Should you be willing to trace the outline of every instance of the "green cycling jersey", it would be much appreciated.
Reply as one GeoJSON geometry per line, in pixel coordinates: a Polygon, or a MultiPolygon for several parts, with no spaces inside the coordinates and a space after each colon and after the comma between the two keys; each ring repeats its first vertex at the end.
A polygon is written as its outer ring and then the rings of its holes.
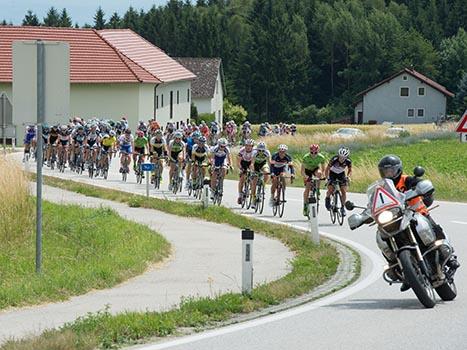
{"type": "Polygon", "coordinates": [[[324,156],[320,153],[319,153],[314,157],[309,153],[308,153],[304,155],[302,165],[303,163],[304,168],[308,170],[314,170],[320,166],[321,164],[325,164],[326,161],[324,156]]]}
{"type": "Polygon", "coordinates": [[[137,148],[144,148],[148,143],[148,139],[145,137],[136,137],[134,141],[134,146],[137,148]]]}

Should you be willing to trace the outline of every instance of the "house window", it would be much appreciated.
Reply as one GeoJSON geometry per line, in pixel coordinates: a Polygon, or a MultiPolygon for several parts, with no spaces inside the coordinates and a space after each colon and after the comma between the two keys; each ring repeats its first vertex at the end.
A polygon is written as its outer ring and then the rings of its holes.
{"type": "Polygon", "coordinates": [[[187,102],[190,102],[190,89],[187,89],[187,102]]]}
{"type": "Polygon", "coordinates": [[[409,88],[407,87],[401,87],[400,90],[400,96],[403,97],[408,97],[409,95],[409,88]]]}
{"type": "Polygon", "coordinates": [[[419,87],[418,90],[418,96],[425,96],[425,88],[423,87],[419,87]]]}
{"type": "Polygon", "coordinates": [[[173,91],[170,91],[170,105],[169,103],[170,109],[170,119],[173,119],[173,91]]]}
{"type": "Polygon", "coordinates": [[[177,90],[177,104],[179,104],[179,90],[177,90]]]}
{"type": "Polygon", "coordinates": [[[401,78],[405,81],[407,81],[408,77],[405,75],[401,78]]]}
{"type": "Polygon", "coordinates": [[[156,109],[160,108],[159,107],[159,96],[156,96],[156,109]]]}
{"type": "Polygon", "coordinates": [[[408,118],[413,118],[414,116],[414,110],[413,108],[409,108],[407,114],[408,118]]]}
{"type": "Polygon", "coordinates": [[[218,88],[219,82],[220,81],[216,80],[216,94],[218,94],[218,88]]]}
{"type": "Polygon", "coordinates": [[[422,118],[424,117],[424,109],[417,109],[417,117],[422,118]]]}
{"type": "Polygon", "coordinates": [[[161,108],[165,107],[164,106],[164,96],[165,95],[161,94],[161,108]]]}

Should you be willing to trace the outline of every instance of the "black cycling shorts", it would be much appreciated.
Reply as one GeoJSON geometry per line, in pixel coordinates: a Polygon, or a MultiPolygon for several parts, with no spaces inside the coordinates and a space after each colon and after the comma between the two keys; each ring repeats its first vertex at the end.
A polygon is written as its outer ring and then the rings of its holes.
{"type": "Polygon", "coordinates": [[[347,184],[347,178],[344,172],[338,174],[331,171],[330,170],[328,185],[332,184],[332,182],[339,181],[341,186],[346,186],[347,184]]]}

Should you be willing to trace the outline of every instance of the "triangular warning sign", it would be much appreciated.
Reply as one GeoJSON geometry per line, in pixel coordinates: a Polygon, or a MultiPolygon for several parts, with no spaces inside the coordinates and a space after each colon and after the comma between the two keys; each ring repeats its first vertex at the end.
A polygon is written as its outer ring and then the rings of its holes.
{"type": "Polygon", "coordinates": [[[396,198],[395,198],[386,190],[382,187],[378,187],[376,190],[375,194],[373,199],[372,210],[373,213],[377,213],[382,211],[399,205],[399,203],[396,198]]]}
{"type": "Polygon", "coordinates": [[[466,110],[457,127],[456,132],[462,133],[467,132],[467,110],[466,110]]]}

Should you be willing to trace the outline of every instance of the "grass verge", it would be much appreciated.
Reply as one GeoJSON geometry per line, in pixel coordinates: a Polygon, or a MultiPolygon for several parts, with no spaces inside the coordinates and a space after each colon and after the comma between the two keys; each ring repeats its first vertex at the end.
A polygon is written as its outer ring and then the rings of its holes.
{"type": "Polygon", "coordinates": [[[187,217],[195,217],[215,222],[228,224],[241,228],[248,227],[267,236],[282,240],[296,255],[291,263],[292,271],[281,279],[255,287],[251,295],[228,293],[213,298],[185,299],[177,309],[165,312],[146,312],[142,313],[128,312],[112,316],[107,310],[81,318],[57,330],[48,331],[38,338],[7,342],[1,349],[6,350],[15,350],[26,349],[45,350],[62,349],[58,347],[49,347],[56,340],[68,338],[66,349],[90,350],[96,347],[109,348],[124,344],[130,344],[152,337],[161,337],[176,333],[178,328],[187,327],[197,329],[229,318],[236,314],[249,312],[280,303],[282,301],[302,294],[325,282],[336,272],[339,261],[335,248],[328,243],[323,242],[318,246],[314,244],[303,234],[286,226],[263,222],[237,214],[226,208],[213,206],[203,210],[200,206],[129,194],[121,191],[106,189],[51,177],[45,177],[45,184],[91,196],[122,202],[134,207],[145,207],[187,217]]]}
{"type": "Polygon", "coordinates": [[[108,288],[142,272],[147,268],[148,264],[162,260],[170,252],[170,245],[164,238],[147,227],[124,219],[109,208],[90,209],[74,205],[59,205],[43,201],[43,271],[40,276],[35,273],[34,259],[35,253],[35,236],[30,233],[27,239],[8,241],[0,246],[0,309],[67,299],[71,296],[85,293],[90,290],[108,288]]]}

